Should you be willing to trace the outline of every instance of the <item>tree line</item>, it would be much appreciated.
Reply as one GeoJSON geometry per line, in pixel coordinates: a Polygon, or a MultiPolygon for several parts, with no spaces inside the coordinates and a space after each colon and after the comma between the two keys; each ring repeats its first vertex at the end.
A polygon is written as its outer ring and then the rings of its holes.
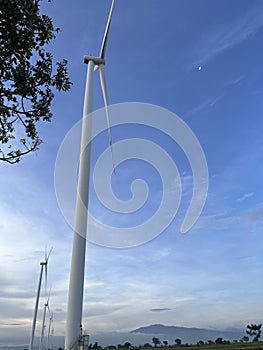
{"type": "MultiPolygon", "coordinates": [[[[162,347],[176,348],[177,347],[185,347],[196,346],[198,347],[208,345],[212,345],[231,344],[231,341],[223,339],[222,337],[219,337],[214,340],[210,340],[206,341],[200,340],[195,344],[183,343],[180,338],[176,338],[173,344],[169,344],[168,340],[161,340],[157,337],[152,337],[152,343],[146,343],[142,345],[136,346],[132,346],[132,344],[128,341],[123,344],[113,345],[109,345],[105,347],[100,346],[97,342],[89,345],[89,350],[99,350],[106,349],[104,350],[127,349],[142,349],[162,347]]],[[[245,335],[239,340],[233,340],[232,343],[248,343],[249,341],[256,342],[260,340],[262,324],[250,324],[246,326],[245,335]]],[[[63,350],[61,347],[57,350],[63,350]]]]}

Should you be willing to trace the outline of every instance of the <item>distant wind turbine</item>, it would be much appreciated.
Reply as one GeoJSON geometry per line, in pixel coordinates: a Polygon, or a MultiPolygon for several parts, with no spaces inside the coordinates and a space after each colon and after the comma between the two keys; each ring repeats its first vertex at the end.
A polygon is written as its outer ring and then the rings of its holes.
{"type": "Polygon", "coordinates": [[[77,192],[75,215],[73,244],[72,253],[68,301],[67,318],[65,344],[65,350],[73,350],[77,349],[82,321],[83,295],[85,261],[86,243],[87,221],[87,216],[89,192],[90,160],[91,145],[90,143],[91,137],[92,117],[91,119],[92,107],[93,79],[94,70],[100,69],[100,79],[103,97],[105,105],[109,142],[112,156],[113,168],[114,169],[114,162],[112,148],[112,141],[110,129],[110,125],[104,65],[105,65],[105,55],[114,4],[114,0],[112,0],[111,6],[101,48],[100,57],[84,56],[84,63],[88,64],[82,122],[82,129],[80,155],[77,192]]]}
{"type": "Polygon", "coordinates": [[[39,281],[37,291],[37,296],[36,298],[35,307],[33,319],[32,328],[30,341],[29,350],[32,350],[33,348],[34,338],[36,322],[40,296],[42,280],[43,273],[44,267],[45,269],[45,292],[47,288],[47,270],[48,262],[51,252],[53,248],[52,247],[48,254],[45,251],[45,261],[40,263],[41,268],[40,271],[39,281]]]}
{"type": "Polygon", "coordinates": [[[52,341],[54,330],[53,323],[54,319],[53,316],[53,312],[51,312],[50,315],[49,322],[48,333],[47,340],[47,344],[46,348],[47,350],[51,350],[52,348],[52,341]]]}
{"type": "Polygon", "coordinates": [[[49,294],[49,295],[45,304],[44,303],[44,308],[42,324],[41,334],[40,341],[39,350],[44,350],[44,340],[46,328],[46,319],[47,309],[49,313],[49,315],[51,314],[49,306],[50,291],[49,294]]]}

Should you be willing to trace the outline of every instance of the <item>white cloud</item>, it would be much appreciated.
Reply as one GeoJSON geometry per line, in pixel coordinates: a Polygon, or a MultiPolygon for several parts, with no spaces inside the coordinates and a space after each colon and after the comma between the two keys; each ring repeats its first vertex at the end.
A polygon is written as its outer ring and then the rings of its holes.
{"type": "Polygon", "coordinates": [[[241,197],[236,200],[240,202],[241,202],[253,196],[254,196],[255,193],[253,192],[248,192],[250,193],[246,193],[241,197]]]}
{"type": "MultiPolygon", "coordinates": [[[[1,307],[0,334],[5,336],[14,332],[15,323],[24,325],[18,328],[17,336],[29,336],[31,327],[37,287],[40,270],[40,263],[45,257],[45,249],[54,248],[49,260],[48,275],[49,289],[52,285],[50,301],[51,308],[65,308],[67,287],[64,287],[60,294],[60,284],[67,286],[69,262],[68,242],[67,235],[69,231],[55,214],[56,210],[52,201],[53,188],[49,189],[36,178],[34,171],[26,173],[21,166],[16,167],[2,167],[0,208],[1,218],[0,222],[1,238],[0,250],[1,258],[0,264],[1,276],[1,286],[0,301],[1,307]]],[[[42,289],[42,297],[40,301],[38,322],[40,322],[45,297],[43,282],[42,289]]],[[[38,324],[37,333],[41,330],[38,324]]],[[[56,317],[61,315],[56,311],[56,317]]]]}
{"type": "Polygon", "coordinates": [[[203,65],[215,57],[252,36],[257,33],[259,29],[263,26],[263,19],[262,2],[260,6],[254,7],[244,15],[244,13],[240,17],[235,20],[228,23],[222,24],[222,27],[218,27],[206,32],[198,41],[195,46],[193,52],[194,62],[192,62],[191,67],[203,65]]]}

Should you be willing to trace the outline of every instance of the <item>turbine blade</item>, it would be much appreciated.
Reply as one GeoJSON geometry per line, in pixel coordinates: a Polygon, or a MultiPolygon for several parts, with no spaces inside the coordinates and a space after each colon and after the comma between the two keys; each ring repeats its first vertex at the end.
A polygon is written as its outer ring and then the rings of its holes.
{"type": "MultiPolygon", "coordinates": [[[[43,274],[43,270],[44,268],[46,272],[46,268],[47,254],[47,248],[45,245],[45,251],[44,256],[45,258],[43,263],[41,263],[43,268],[42,267],[42,272],[43,274]]],[[[46,282],[46,275],[45,278],[45,286],[44,288],[45,298],[47,297],[46,282]]]]}
{"type": "Polygon", "coordinates": [[[107,42],[108,38],[109,30],[111,22],[113,10],[115,0],[112,0],[111,6],[110,10],[106,27],[102,43],[100,54],[100,58],[105,58],[105,54],[107,42]]]}
{"type": "Polygon", "coordinates": [[[45,296],[47,300],[47,267],[49,258],[52,251],[53,247],[52,247],[47,255],[47,252],[45,252],[45,296]]]}
{"type": "Polygon", "coordinates": [[[53,249],[53,248],[52,246],[46,258],[46,262],[47,264],[51,253],[53,249]]]}
{"type": "Polygon", "coordinates": [[[49,313],[49,317],[51,315],[51,311],[48,303],[47,304],[48,311],[49,313]]]}
{"type": "Polygon", "coordinates": [[[46,260],[45,269],[45,296],[47,299],[47,262],[46,260]]]}
{"type": "Polygon", "coordinates": [[[49,301],[51,292],[51,288],[50,287],[49,292],[47,300],[47,304],[49,308],[49,301]]]}
{"type": "Polygon", "coordinates": [[[45,245],[45,262],[47,259],[47,247],[45,245]]]}
{"type": "Polygon", "coordinates": [[[105,74],[104,65],[100,65],[99,67],[100,71],[100,79],[102,92],[104,101],[106,114],[107,124],[108,134],[110,149],[112,157],[113,170],[115,174],[115,166],[113,154],[112,140],[110,123],[108,105],[108,101],[107,94],[106,83],[105,74]]]}

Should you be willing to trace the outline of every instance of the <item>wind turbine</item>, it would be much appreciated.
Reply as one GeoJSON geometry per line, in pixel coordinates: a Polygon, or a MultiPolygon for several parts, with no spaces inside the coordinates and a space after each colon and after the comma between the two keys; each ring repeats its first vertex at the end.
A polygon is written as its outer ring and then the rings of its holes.
{"type": "Polygon", "coordinates": [[[49,294],[49,295],[45,304],[44,303],[44,308],[42,324],[41,334],[40,341],[39,350],[43,350],[44,340],[45,333],[46,327],[46,316],[47,310],[49,311],[49,315],[51,314],[49,306],[50,291],[49,294]]]}
{"type": "Polygon", "coordinates": [[[77,349],[82,321],[83,294],[85,262],[86,244],[87,220],[89,189],[90,165],[91,140],[92,114],[93,72],[99,68],[100,74],[100,79],[103,97],[105,105],[109,140],[112,155],[113,167],[114,170],[114,163],[112,149],[112,141],[111,137],[106,84],[104,67],[105,63],[105,53],[114,5],[114,0],[112,0],[107,23],[103,39],[99,57],[89,56],[84,56],[84,63],[88,65],[86,83],[83,112],[79,168],[78,177],[77,194],[76,203],[73,241],[70,276],[68,299],[67,319],[65,343],[65,350],[73,350],[77,349]]]}
{"type": "Polygon", "coordinates": [[[53,248],[50,249],[48,256],[46,252],[45,255],[45,261],[40,263],[41,268],[40,269],[40,273],[37,291],[37,295],[35,305],[33,320],[32,327],[31,336],[30,341],[29,350],[33,350],[34,337],[35,331],[36,322],[38,309],[40,296],[42,281],[43,271],[45,267],[45,290],[47,287],[47,270],[48,262],[51,252],[53,248]]]}
{"type": "Polygon", "coordinates": [[[45,332],[46,324],[45,319],[46,321],[46,311],[48,306],[48,302],[44,304],[43,320],[42,323],[41,335],[40,340],[39,350],[43,350],[43,343],[45,332]]]}
{"type": "Polygon", "coordinates": [[[51,350],[52,348],[52,340],[54,331],[53,322],[54,321],[53,316],[53,312],[50,313],[49,324],[47,340],[47,350],[51,350]]]}

